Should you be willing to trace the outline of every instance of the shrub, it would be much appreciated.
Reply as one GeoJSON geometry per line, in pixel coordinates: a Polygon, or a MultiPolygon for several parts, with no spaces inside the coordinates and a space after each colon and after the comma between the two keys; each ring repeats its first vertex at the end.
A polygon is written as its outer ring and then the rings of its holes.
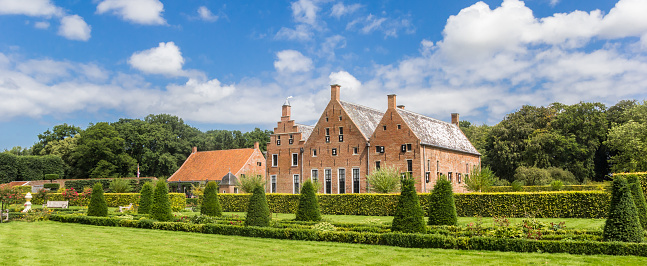
{"type": "Polygon", "coordinates": [[[488,191],[490,187],[494,184],[497,178],[488,166],[482,169],[475,167],[470,174],[470,175],[465,178],[465,183],[468,190],[478,192],[482,192],[488,191]]]}
{"type": "Polygon", "coordinates": [[[614,177],[611,202],[609,208],[609,214],[604,227],[603,237],[605,241],[639,242],[641,242],[643,233],[638,216],[632,193],[629,188],[627,181],[624,177],[614,177]]]}
{"type": "Polygon", "coordinates": [[[258,186],[254,189],[247,208],[247,213],[245,221],[245,226],[269,226],[270,218],[270,214],[268,205],[263,186],[258,186]]]}
{"type": "Polygon", "coordinates": [[[551,185],[552,190],[557,191],[561,190],[563,187],[563,182],[560,180],[553,180],[550,185],[551,185]]]}
{"type": "Polygon", "coordinates": [[[94,187],[93,187],[89,205],[88,206],[87,216],[95,216],[106,217],[108,213],[107,205],[105,200],[103,188],[100,183],[95,183],[94,187]]]}
{"type": "Polygon", "coordinates": [[[165,181],[159,180],[156,185],[154,192],[153,200],[153,204],[151,210],[151,218],[161,221],[170,221],[172,218],[171,204],[169,203],[168,189],[165,181]]]}
{"type": "MultiPolygon", "coordinates": [[[[403,178],[401,182],[401,192],[393,221],[392,223],[391,230],[395,232],[414,233],[419,233],[426,232],[426,227],[424,221],[424,214],[417,194],[415,188],[415,183],[413,179],[407,175],[407,177],[403,178]]],[[[455,209],[453,214],[456,214],[455,209]]]]}
{"type": "Polygon", "coordinates": [[[150,182],[146,182],[148,183],[145,183],[141,190],[141,194],[139,202],[138,213],[143,214],[149,214],[151,211],[153,200],[154,187],[152,183],[150,182]]]}
{"type": "Polygon", "coordinates": [[[566,184],[576,184],[578,183],[576,178],[575,177],[570,171],[555,167],[550,167],[546,169],[550,175],[553,180],[559,180],[566,184]]]}
{"type": "Polygon", "coordinates": [[[54,179],[55,180],[59,179],[59,175],[57,174],[45,174],[44,177],[45,180],[50,180],[51,183],[54,179]]]}
{"type": "Polygon", "coordinates": [[[643,230],[647,230],[647,204],[643,193],[639,183],[635,175],[631,175],[627,177],[629,184],[630,188],[637,210],[639,219],[643,230]]]}
{"type": "Polygon", "coordinates": [[[56,191],[60,188],[60,184],[56,183],[46,183],[42,186],[46,189],[49,189],[51,191],[56,191]]]}
{"type": "Polygon", "coordinates": [[[218,185],[215,181],[211,181],[207,183],[207,184],[204,190],[204,194],[201,207],[200,206],[200,211],[202,215],[213,216],[221,216],[221,208],[218,197],[218,185]]]}
{"type": "Polygon", "coordinates": [[[111,193],[126,193],[131,192],[132,188],[130,184],[130,180],[125,179],[121,178],[115,178],[110,182],[109,189],[111,193]]]}
{"type": "Polygon", "coordinates": [[[433,190],[429,198],[429,207],[428,212],[429,216],[428,225],[457,225],[457,213],[453,193],[452,184],[446,179],[441,176],[435,185],[433,190]]]}
{"type": "Polygon", "coordinates": [[[513,192],[515,192],[522,191],[524,186],[524,182],[523,181],[515,180],[510,184],[513,192]]]}
{"type": "Polygon", "coordinates": [[[384,167],[380,169],[372,171],[366,178],[372,192],[383,193],[394,193],[400,191],[400,175],[397,169],[393,167],[384,167]]]}
{"type": "Polygon", "coordinates": [[[548,184],[552,179],[550,173],[545,169],[534,167],[528,167],[520,166],[515,170],[514,179],[516,181],[520,181],[524,182],[524,184],[529,186],[542,185],[548,184]]]}
{"type": "Polygon", "coordinates": [[[256,173],[251,173],[247,175],[241,175],[239,179],[239,187],[243,192],[248,193],[253,193],[254,188],[257,186],[262,186],[262,188],[265,184],[265,183],[262,176],[256,173]]]}
{"type": "Polygon", "coordinates": [[[318,201],[315,192],[313,184],[309,179],[303,184],[300,195],[295,220],[300,221],[321,221],[321,216],[318,201]]]}

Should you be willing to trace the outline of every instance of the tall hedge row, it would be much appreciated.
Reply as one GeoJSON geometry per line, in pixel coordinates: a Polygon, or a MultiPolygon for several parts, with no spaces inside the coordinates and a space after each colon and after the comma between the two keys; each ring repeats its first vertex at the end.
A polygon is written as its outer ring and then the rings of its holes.
{"type": "MultiPolygon", "coordinates": [[[[113,179],[87,179],[83,180],[73,180],[65,181],[65,188],[73,188],[77,191],[82,191],[86,187],[92,187],[96,183],[100,183],[105,191],[109,191],[109,185],[113,179]]],[[[150,182],[154,180],[153,178],[142,178],[138,179],[128,179],[131,185],[132,191],[140,191],[143,186],[146,182],[150,182]]]]}
{"type": "MultiPolygon", "coordinates": [[[[564,185],[559,191],[590,191],[605,190],[609,190],[609,185],[605,184],[598,184],[594,185],[564,185]]],[[[545,192],[554,191],[551,185],[544,185],[542,186],[522,186],[521,192],[545,192]]],[[[489,188],[488,192],[515,192],[512,186],[494,186],[489,188]]]]}
{"type": "MultiPolygon", "coordinates": [[[[139,206],[140,197],[140,193],[104,193],[105,200],[108,207],[128,206],[131,202],[135,206],[139,206]]],[[[186,207],[186,197],[184,193],[169,193],[169,199],[171,204],[171,208],[174,212],[182,210],[186,207]]],[[[70,200],[70,206],[87,206],[89,203],[89,197],[85,199],[75,200],[70,200]]],[[[53,201],[64,201],[66,200],[61,193],[50,193],[48,196],[48,200],[53,201]]],[[[39,199],[34,197],[31,202],[36,205],[41,205],[45,203],[42,199],[39,199]]]]}
{"type": "Polygon", "coordinates": [[[45,174],[57,174],[61,177],[64,173],[65,165],[62,159],[58,156],[51,155],[43,156],[19,156],[8,153],[0,153],[0,184],[15,181],[22,181],[43,180],[45,174]]]}

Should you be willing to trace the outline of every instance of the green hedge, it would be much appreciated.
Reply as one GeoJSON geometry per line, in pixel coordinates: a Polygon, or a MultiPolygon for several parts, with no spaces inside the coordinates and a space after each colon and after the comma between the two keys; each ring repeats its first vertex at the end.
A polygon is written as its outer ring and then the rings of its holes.
{"type": "MultiPolygon", "coordinates": [[[[458,215],[462,217],[479,215],[486,217],[498,216],[515,217],[524,217],[528,215],[540,218],[544,217],[557,218],[601,218],[606,216],[610,196],[607,192],[595,191],[578,191],[576,192],[545,192],[529,193],[525,192],[509,193],[476,193],[454,194],[458,215]]],[[[346,215],[388,216],[394,215],[399,195],[395,194],[347,194],[335,195],[317,194],[321,214],[346,215]]],[[[298,203],[299,194],[266,194],[271,213],[295,213],[298,203]]],[[[220,194],[219,198],[224,212],[245,212],[250,194],[220,194]]],[[[421,205],[425,210],[428,205],[429,193],[420,194],[421,205]]]]}
{"type": "MultiPolygon", "coordinates": [[[[65,181],[65,188],[74,188],[77,192],[81,192],[86,187],[92,187],[96,183],[101,183],[102,187],[103,187],[104,191],[109,191],[109,185],[113,179],[107,178],[109,179],[95,179],[73,180],[65,181]]],[[[140,178],[138,183],[138,179],[128,179],[130,183],[133,192],[139,192],[144,183],[153,181],[153,178],[140,178]]]]}
{"type": "Polygon", "coordinates": [[[646,198],[647,198],[647,172],[642,172],[638,173],[619,173],[612,175],[615,176],[624,176],[625,178],[629,175],[636,175],[637,178],[639,182],[640,183],[646,198]]]}
{"type": "Polygon", "coordinates": [[[39,156],[19,156],[8,153],[0,153],[0,184],[4,183],[8,183],[12,181],[22,181],[43,180],[45,174],[57,174],[61,177],[64,173],[65,165],[61,157],[53,155],[39,156]]]}
{"type": "MultiPolygon", "coordinates": [[[[126,206],[133,202],[133,206],[139,207],[139,203],[140,193],[105,193],[104,196],[108,207],[126,206]]],[[[169,193],[169,198],[171,205],[172,210],[177,212],[186,208],[186,198],[184,193],[169,193]]],[[[50,193],[47,200],[54,201],[65,201],[61,193],[50,193]]],[[[89,201],[89,197],[86,199],[82,199],[75,201],[70,201],[70,206],[87,206],[89,201]]],[[[41,199],[33,199],[32,202],[36,205],[41,205],[45,203],[45,201],[41,199]]]]}
{"type": "Polygon", "coordinates": [[[383,245],[413,248],[433,248],[471,250],[482,250],[516,252],[537,252],[582,254],[595,255],[599,254],[608,255],[630,255],[647,257],[647,243],[600,242],[594,241],[566,241],[544,240],[515,239],[486,237],[454,237],[437,234],[383,233],[345,231],[319,231],[310,229],[298,228],[247,227],[242,226],[215,224],[197,224],[174,222],[154,222],[150,220],[128,220],[115,218],[93,217],[74,215],[51,215],[50,220],[62,222],[89,224],[101,226],[116,226],[146,228],[151,228],[161,230],[178,231],[263,238],[331,242],[383,245]]]}
{"type": "MultiPolygon", "coordinates": [[[[609,187],[609,184],[599,184],[595,185],[564,185],[559,191],[595,191],[599,190],[603,191],[607,191],[609,187]]],[[[521,191],[517,192],[547,192],[554,191],[550,185],[546,185],[544,186],[523,186],[521,191]]],[[[515,192],[512,186],[494,186],[489,188],[487,192],[515,192]]]]}

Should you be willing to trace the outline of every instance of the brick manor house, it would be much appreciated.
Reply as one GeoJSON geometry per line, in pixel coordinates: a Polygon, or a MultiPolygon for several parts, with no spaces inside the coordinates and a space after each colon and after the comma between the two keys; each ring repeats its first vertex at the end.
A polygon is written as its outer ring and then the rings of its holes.
{"type": "Polygon", "coordinates": [[[452,114],[452,124],[411,112],[400,105],[396,105],[396,94],[388,95],[388,106],[385,112],[340,100],[341,85],[331,85],[331,99],[315,126],[301,125],[290,119],[291,107],[287,99],[282,108],[282,115],[267,146],[266,164],[268,180],[266,189],[268,193],[299,193],[300,186],[307,178],[320,184],[319,194],[368,193],[366,176],[380,167],[395,167],[401,173],[409,172],[416,180],[416,188],[418,192],[430,192],[442,172],[453,184],[454,192],[465,192],[464,178],[475,167],[480,167],[480,154],[474,147],[458,127],[459,117],[457,113],[452,114]]]}

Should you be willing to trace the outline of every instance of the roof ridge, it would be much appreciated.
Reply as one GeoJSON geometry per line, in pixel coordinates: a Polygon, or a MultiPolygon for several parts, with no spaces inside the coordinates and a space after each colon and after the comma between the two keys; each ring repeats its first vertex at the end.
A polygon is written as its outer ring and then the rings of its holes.
{"type": "Polygon", "coordinates": [[[300,126],[302,126],[314,128],[316,126],[314,125],[307,125],[295,122],[294,124],[300,126]]]}
{"type": "Polygon", "coordinates": [[[385,111],[381,111],[371,107],[366,106],[359,104],[353,103],[346,101],[340,100],[340,103],[344,103],[358,106],[374,111],[379,112],[383,114],[385,113],[385,111]]]}
{"type": "Polygon", "coordinates": [[[425,115],[408,110],[399,108],[396,108],[398,112],[401,111],[407,112],[412,114],[426,118],[432,120],[444,123],[451,125],[455,125],[454,124],[435,118],[430,117],[425,115]]]}

